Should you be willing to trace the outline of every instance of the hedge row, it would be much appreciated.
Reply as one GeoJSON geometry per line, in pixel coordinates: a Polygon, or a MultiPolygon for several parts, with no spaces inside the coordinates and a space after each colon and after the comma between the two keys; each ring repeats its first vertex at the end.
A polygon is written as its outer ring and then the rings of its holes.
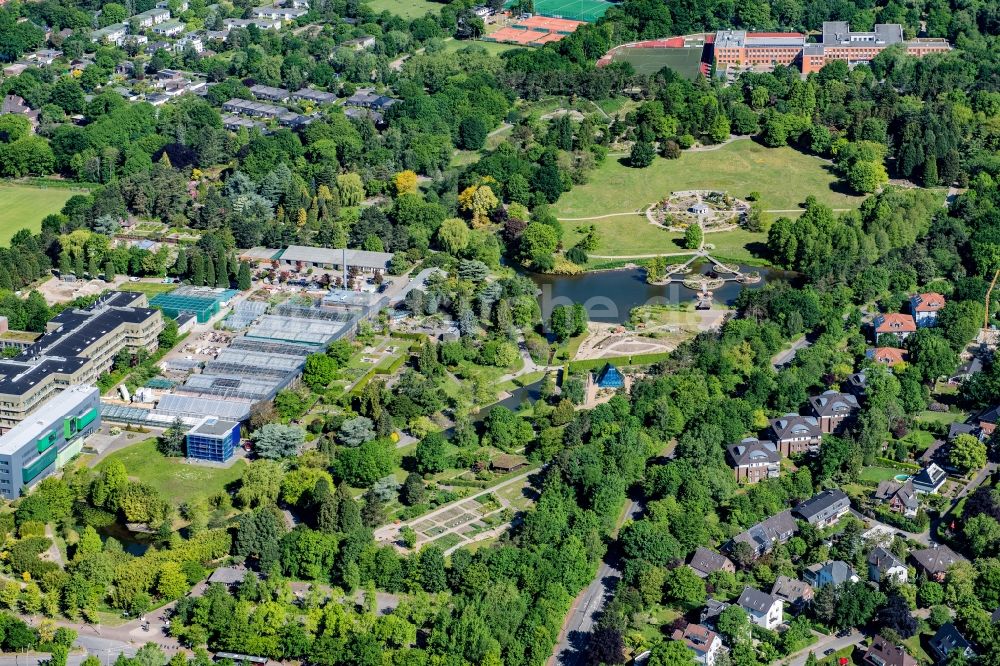
{"type": "Polygon", "coordinates": [[[901,461],[898,461],[882,457],[875,458],[875,462],[879,465],[905,471],[919,471],[923,468],[918,464],[901,461]]]}
{"type": "Polygon", "coordinates": [[[670,356],[669,352],[662,353],[640,354],[625,357],[608,358],[571,361],[568,365],[569,372],[575,373],[588,371],[604,367],[605,364],[611,363],[618,366],[632,366],[649,365],[661,362],[667,360],[670,356]]]}

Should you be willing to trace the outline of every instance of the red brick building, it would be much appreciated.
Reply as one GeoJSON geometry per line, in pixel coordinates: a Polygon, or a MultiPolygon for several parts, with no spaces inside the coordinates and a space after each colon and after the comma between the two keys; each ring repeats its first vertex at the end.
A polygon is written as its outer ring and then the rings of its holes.
{"type": "Polygon", "coordinates": [[[851,32],[848,22],[824,22],[821,41],[807,43],[805,35],[798,33],[758,33],[739,30],[722,30],[717,32],[714,41],[714,60],[717,70],[752,68],[769,70],[776,65],[798,66],[804,74],[819,71],[828,61],[841,60],[853,65],[869,62],[886,48],[895,44],[903,44],[907,53],[917,57],[950,50],[951,46],[943,39],[904,39],[902,26],[898,24],[876,24],[872,32],[851,32]]]}

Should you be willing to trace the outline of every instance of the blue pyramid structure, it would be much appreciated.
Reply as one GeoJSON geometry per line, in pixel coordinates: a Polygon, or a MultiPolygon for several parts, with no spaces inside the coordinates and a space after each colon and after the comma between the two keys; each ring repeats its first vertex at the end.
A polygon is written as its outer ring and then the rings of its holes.
{"type": "Polygon", "coordinates": [[[596,382],[599,388],[604,389],[616,389],[624,387],[624,377],[614,365],[607,363],[597,376],[596,382]]]}

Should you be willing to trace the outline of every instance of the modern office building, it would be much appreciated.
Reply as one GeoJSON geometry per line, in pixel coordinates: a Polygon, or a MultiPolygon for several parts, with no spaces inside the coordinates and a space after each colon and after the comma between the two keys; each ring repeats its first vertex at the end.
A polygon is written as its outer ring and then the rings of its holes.
{"type": "Polygon", "coordinates": [[[848,22],[824,22],[820,42],[806,42],[806,36],[800,33],[748,32],[744,30],[719,30],[714,37],[714,60],[717,70],[754,68],[767,71],[777,65],[799,66],[804,75],[818,71],[827,63],[836,60],[845,61],[851,66],[869,62],[885,49],[896,44],[902,44],[906,53],[917,57],[949,51],[951,47],[945,39],[925,38],[904,40],[902,25],[896,24],[876,24],[873,31],[851,31],[848,22]]]}
{"type": "Polygon", "coordinates": [[[217,462],[227,462],[232,456],[234,451],[239,445],[241,433],[240,424],[234,421],[223,420],[216,417],[207,416],[186,434],[186,454],[188,458],[217,462]]]}
{"type": "Polygon", "coordinates": [[[157,349],[159,333],[163,330],[164,323],[161,311],[149,308],[144,294],[132,292],[110,292],[89,307],[64,310],[47,324],[47,330],[38,340],[12,359],[0,360],[0,434],[6,432],[42,405],[54,394],[72,385],[94,384],[101,374],[110,370],[118,353],[124,349],[135,351],[142,349],[152,352],[157,349]]]}
{"type": "Polygon", "coordinates": [[[100,392],[96,387],[75,385],[68,387],[0,438],[0,495],[7,499],[14,499],[21,495],[22,491],[61,467],[82,449],[86,437],[100,427],[100,392]]]}

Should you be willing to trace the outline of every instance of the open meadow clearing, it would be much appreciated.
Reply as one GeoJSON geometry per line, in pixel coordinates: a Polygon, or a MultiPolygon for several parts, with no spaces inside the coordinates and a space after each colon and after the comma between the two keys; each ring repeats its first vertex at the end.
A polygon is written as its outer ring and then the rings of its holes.
{"type": "Polygon", "coordinates": [[[819,201],[837,209],[856,208],[864,198],[847,192],[828,163],[788,147],[768,148],[748,139],[740,139],[715,149],[684,152],[679,159],[669,160],[657,157],[651,166],[645,169],[636,169],[621,163],[628,160],[610,157],[591,174],[587,184],[577,186],[562,196],[552,209],[561,218],[582,218],[642,209],[675,191],[698,189],[721,190],[738,197],[744,197],[751,191],[759,192],[764,210],[796,211],[809,195],[815,196],[819,201]]]}
{"type": "Polygon", "coordinates": [[[388,11],[401,17],[408,20],[423,17],[428,11],[433,12],[439,12],[443,4],[426,0],[368,0],[367,4],[373,11],[378,12],[388,11]]]}
{"type": "Polygon", "coordinates": [[[40,228],[41,222],[47,215],[59,212],[68,199],[80,192],[67,188],[45,188],[19,184],[4,183],[0,185],[0,244],[8,245],[12,236],[20,229],[27,228],[36,233],[40,228]]]}

